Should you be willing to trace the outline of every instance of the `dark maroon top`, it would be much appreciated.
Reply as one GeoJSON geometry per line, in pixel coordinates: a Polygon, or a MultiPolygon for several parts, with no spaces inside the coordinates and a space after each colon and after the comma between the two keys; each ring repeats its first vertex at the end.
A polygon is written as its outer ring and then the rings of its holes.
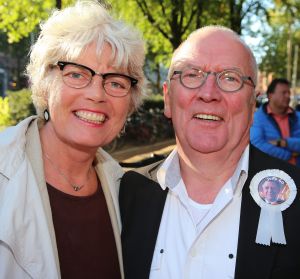
{"type": "Polygon", "coordinates": [[[78,197],[67,194],[60,191],[48,184],[47,185],[50,201],[60,263],[61,275],[63,279],[73,278],[71,279],[82,278],[86,279],[93,278],[117,279],[121,278],[115,240],[106,202],[101,186],[99,186],[97,192],[90,196],[82,197],[78,197]]]}

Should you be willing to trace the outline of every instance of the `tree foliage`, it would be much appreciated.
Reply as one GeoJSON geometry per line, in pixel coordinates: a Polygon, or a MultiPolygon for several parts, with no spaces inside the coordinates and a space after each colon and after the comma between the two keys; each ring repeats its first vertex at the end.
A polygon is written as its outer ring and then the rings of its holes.
{"type": "MultiPolygon", "coordinates": [[[[161,81],[164,77],[172,53],[185,38],[194,30],[200,27],[211,24],[218,24],[227,26],[241,34],[257,36],[257,33],[251,33],[251,26],[255,20],[263,21],[266,17],[270,26],[268,31],[261,31],[264,39],[259,48],[266,54],[262,57],[261,69],[281,75],[287,72],[288,59],[293,60],[294,44],[300,44],[299,21],[300,0],[219,0],[211,1],[189,0],[100,0],[98,2],[105,2],[110,5],[113,12],[140,29],[146,42],[147,60],[147,68],[146,73],[149,79],[159,91],[161,81]],[[287,43],[290,39],[293,51],[287,52],[287,43]],[[266,3],[272,4],[270,9],[266,10],[266,3]]],[[[0,46],[4,36],[9,41],[8,48],[18,52],[22,56],[19,46],[25,46],[33,39],[28,38],[29,34],[38,33],[38,24],[47,18],[53,9],[67,6],[76,0],[0,0],[0,37],[0,46]]]]}
{"type": "Polygon", "coordinates": [[[0,131],[7,126],[11,124],[11,120],[10,111],[9,102],[7,97],[4,98],[0,97],[0,131]]]}
{"type": "Polygon", "coordinates": [[[242,21],[251,13],[256,13],[260,10],[264,9],[260,1],[248,0],[222,0],[210,1],[188,0],[113,0],[108,0],[114,12],[124,19],[130,22],[141,30],[146,41],[147,51],[147,68],[146,73],[148,78],[155,86],[157,91],[159,91],[160,83],[165,72],[164,68],[168,65],[172,53],[187,36],[193,31],[200,27],[207,25],[215,24],[227,26],[234,30],[240,34],[242,30],[242,21]]]}
{"type": "Polygon", "coordinates": [[[47,18],[51,9],[54,5],[53,0],[15,0],[17,1],[0,0],[0,29],[7,34],[9,43],[18,42],[21,38],[26,37],[31,33],[41,20],[47,18]]]}
{"type": "Polygon", "coordinates": [[[8,96],[5,98],[8,99],[9,107],[9,112],[11,121],[10,125],[14,125],[16,124],[27,117],[31,115],[35,115],[36,113],[31,97],[31,91],[24,89],[23,90],[12,92],[8,92],[8,96]]]}
{"type": "MultiPolygon", "coordinates": [[[[300,12],[300,0],[286,0],[278,1],[276,0],[273,7],[268,11],[268,15],[270,30],[266,31],[264,35],[264,41],[260,44],[265,54],[260,65],[260,68],[267,73],[272,73],[276,76],[291,78],[292,66],[295,55],[295,45],[300,45],[300,22],[299,18],[300,12]]],[[[298,66],[298,76],[299,78],[300,70],[298,66]]]]}
{"type": "MultiPolygon", "coordinates": [[[[9,43],[13,43],[18,42],[24,37],[28,37],[31,32],[35,30],[39,23],[49,17],[49,15],[55,7],[60,8],[62,4],[60,0],[0,0],[0,30],[7,34],[8,40],[9,43]]],[[[67,5],[75,1],[71,0],[64,0],[63,5],[67,5]]]]}
{"type": "Polygon", "coordinates": [[[242,23],[245,18],[250,15],[256,15],[261,11],[266,12],[266,10],[262,2],[263,1],[250,0],[252,1],[242,0],[228,0],[226,1],[229,7],[229,10],[227,14],[229,22],[229,27],[233,30],[237,32],[238,34],[242,34],[242,30],[243,28],[242,23]]]}

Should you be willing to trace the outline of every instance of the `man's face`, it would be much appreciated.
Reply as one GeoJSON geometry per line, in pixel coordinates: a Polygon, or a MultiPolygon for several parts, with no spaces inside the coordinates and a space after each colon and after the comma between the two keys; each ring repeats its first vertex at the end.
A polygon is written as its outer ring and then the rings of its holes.
{"type": "MultiPolygon", "coordinates": [[[[231,152],[236,149],[243,150],[249,141],[249,132],[255,107],[254,87],[246,83],[239,91],[230,93],[223,92],[217,85],[215,75],[209,75],[206,81],[200,88],[192,89],[185,88],[180,82],[179,75],[175,75],[171,80],[169,85],[164,84],[165,107],[165,115],[172,119],[179,149],[184,151],[188,157],[196,151],[206,154],[216,152],[231,152]]],[[[222,31],[214,31],[216,32],[202,34],[192,39],[189,43],[182,46],[173,58],[175,65],[174,70],[180,70],[187,65],[191,65],[204,71],[218,72],[228,69],[236,69],[244,76],[251,76],[253,80],[253,73],[249,62],[250,56],[242,44],[229,34],[222,31]]]]}
{"type": "Polygon", "coordinates": [[[274,92],[269,94],[269,97],[268,95],[270,105],[277,109],[277,110],[285,112],[288,109],[290,101],[290,89],[289,85],[282,83],[278,83],[275,88],[274,92]]]}
{"type": "Polygon", "coordinates": [[[278,195],[280,191],[280,189],[274,182],[270,181],[266,181],[262,186],[262,197],[263,197],[269,202],[275,202],[277,199],[278,195]]]}

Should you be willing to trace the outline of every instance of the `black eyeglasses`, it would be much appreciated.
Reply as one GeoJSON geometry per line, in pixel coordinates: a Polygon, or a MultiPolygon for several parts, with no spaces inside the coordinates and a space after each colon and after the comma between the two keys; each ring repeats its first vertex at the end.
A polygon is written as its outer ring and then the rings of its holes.
{"type": "Polygon", "coordinates": [[[180,77],[180,81],[183,86],[189,89],[195,89],[200,87],[204,84],[207,79],[208,75],[212,74],[215,75],[217,84],[220,89],[225,92],[234,92],[240,90],[247,81],[249,81],[251,85],[255,88],[255,84],[250,76],[244,76],[236,70],[232,69],[224,70],[220,72],[206,72],[200,69],[192,68],[188,67],[180,71],[174,71],[171,79],[173,79],[173,76],[178,74],[180,77]]]}
{"type": "Polygon", "coordinates": [[[102,85],[106,93],[111,96],[116,97],[123,97],[127,95],[132,87],[138,83],[138,80],[124,74],[114,73],[105,73],[103,74],[95,71],[86,66],[79,64],[71,62],[58,61],[54,66],[58,66],[62,73],[62,78],[64,83],[68,86],[72,88],[80,89],[85,87],[89,85],[95,75],[101,76],[103,80],[102,85]]]}

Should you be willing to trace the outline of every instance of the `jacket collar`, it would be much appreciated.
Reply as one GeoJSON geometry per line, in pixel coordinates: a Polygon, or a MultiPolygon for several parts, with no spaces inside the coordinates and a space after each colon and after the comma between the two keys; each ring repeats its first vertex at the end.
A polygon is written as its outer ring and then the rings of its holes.
{"type": "Polygon", "coordinates": [[[239,235],[236,266],[235,278],[269,278],[272,265],[277,247],[278,246],[272,245],[268,247],[255,243],[256,236],[260,212],[260,208],[253,199],[250,193],[250,183],[253,177],[259,172],[267,168],[270,161],[269,157],[264,154],[253,146],[250,144],[250,156],[248,177],[243,189],[242,196],[242,203],[240,217],[239,235]]]}
{"type": "MultiPolygon", "coordinates": [[[[266,103],[261,105],[261,110],[268,115],[271,115],[272,113],[273,112],[269,112],[268,109],[269,102],[266,103]]],[[[290,107],[289,106],[288,116],[292,118],[292,119],[296,118],[296,114],[294,109],[290,107]]]]}
{"type": "Polygon", "coordinates": [[[119,190],[119,184],[122,177],[124,173],[120,166],[110,155],[100,148],[97,152],[96,156],[97,162],[95,169],[101,182],[102,189],[105,197],[112,226],[117,249],[120,267],[122,278],[124,277],[123,272],[123,266],[122,251],[120,233],[121,235],[121,222],[119,210],[118,196],[119,190]]]}
{"type": "Polygon", "coordinates": [[[23,269],[33,278],[46,277],[59,278],[60,276],[58,256],[52,219],[47,190],[45,184],[43,172],[43,167],[37,122],[33,116],[19,123],[16,127],[8,128],[5,132],[5,140],[1,142],[1,167],[1,172],[8,180],[6,185],[0,189],[0,218],[1,222],[0,231],[0,239],[11,249],[16,260],[23,269]],[[12,165],[4,166],[3,162],[12,162],[12,165]]]}

